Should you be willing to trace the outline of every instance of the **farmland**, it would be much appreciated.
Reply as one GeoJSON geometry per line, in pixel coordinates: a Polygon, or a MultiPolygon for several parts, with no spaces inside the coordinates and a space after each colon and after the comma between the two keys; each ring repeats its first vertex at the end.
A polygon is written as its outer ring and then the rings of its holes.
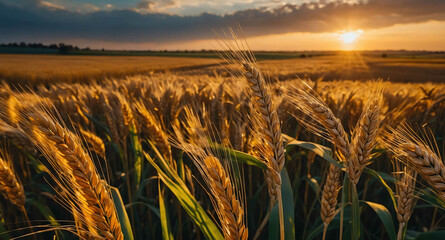
{"type": "MultiPolygon", "coordinates": [[[[292,79],[297,77],[306,79],[339,80],[370,80],[380,78],[394,82],[443,82],[445,74],[445,57],[439,53],[395,52],[391,53],[371,52],[304,52],[291,54],[280,52],[260,53],[258,58],[260,65],[265,72],[280,80],[292,79]],[[381,58],[382,54],[388,54],[387,58],[381,58]]],[[[70,82],[84,82],[91,79],[100,80],[112,77],[116,78],[144,74],[152,74],[156,72],[171,71],[181,74],[193,69],[190,73],[205,74],[212,73],[216,70],[224,74],[226,68],[219,66],[225,63],[215,54],[208,53],[206,58],[200,58],[199,53],[182,53],[183,57],[177,57],[176,52],[159,54],[159,56],[112,56],[100,55],[94,56],[72,55],[6,54],[0,54],[0,77],[4,80],[15,82],[50,82],[54,80],[70,82]]]]}
{"type": "Polygon", "coordinates": [[[4,81],[0,91],[0,132],[2,144],[0,163],[1,205],[0,237],[7,239],[23,236],[44,239],[252,239],[277,239],[281,236],[287,239],[358,239],[437,239],[443,236],[445,201],[445,168],[442,160],[445,132],[445,60],[441,54],[401,52],[339,52],[259,53],[258,63],[239,51],[228,51],[230,59],[189,56],[111,56],[12,54],[0,54],[0,80],[4,81]]]}

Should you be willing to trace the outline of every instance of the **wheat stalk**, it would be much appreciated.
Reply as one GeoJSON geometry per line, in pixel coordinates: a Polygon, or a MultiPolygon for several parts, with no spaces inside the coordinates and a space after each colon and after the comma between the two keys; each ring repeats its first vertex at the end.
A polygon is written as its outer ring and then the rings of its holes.
{"type": "Polygon", "coordinates": [[[267,91],[265,80],[258,70],[252,65],[248,63],[244,63],[243,66],[245,71],[244,75],[249,84],[254,100],[256,106],[261,115],[259,117],[260,123],[263,128],[263,134],[267,145],[266,148],[269,151],[264,154],[269,157],[268,158],[269,169],[267,174],[268,176],[268,183],[270,187],[269,192],[275,203],[278,196],[277,192],[281,185],[281,181],[280,172],[284,165],[284,151],[279,120],[275,109],[272,103],[272,95],[267,91]]]}
{"type": "Polygon", "coordinates": [[[321,209],[321,218],[324,224],[324,229],[323,240],[325,236],[328,226],[334,217],[335,215],[336,206],[338,201],[337,199],[339,191],[341,187],[340,177],[341,169],[336,166],[331,164],[328,169],[326,182],[323,188],[322,196],[321,209]]]}
{"type": "Polygon", "coordinates": [[[14,144],[17,148],[21,149],[26,152],[31,153],[35,153],[36,149],[34,145],[29,139],[20,129],[13,127],[9,125],[5,122],[1,120],[0,121],[0,135],[4,136],[14,144]]]}
{"type": "Polygon", "coordinates": [[[112,91],[114,92],[110,92],[109,97],[110,115],[113,116],[117,128],[118,134],[119,143],[120,143],[122,147],[126,148],[126,140],[129,133],[129,129],[127,125],[126,118],[124,111],[123,103],[127,101],[122,97],[120,93],[116,91],[112,91]]]}
{"type": "Polygon", "coordinates": [[[161,125],[154,115],[148,110],[142,102],[136,102],[135,105],[140,117],[139,121],[140,121],[144,130],[149,134],[156,145],[165,158],[172,164],[172,157],[171,148],[169,143],[168,136],[163,129],[161,125]]]}
{"type": "MultiPolygon", "coordinates": [[[[301,85],[295,89],[294,93],[289,95],[292,104],[298,109],[303,112],[305,116],[311,117],[316,123],[309,121],[303,116],[294,116],[298,121],[310,131],[323,137],[333,143],[340,161],[347,165],[351,156],[349,139],[340,120],[335,116],[330,108],[320,99],[309,91],[305,91],[301,85]],[[319,128],[320,124],[324,128],[319,128]]],[[[336,204],[338,192],[335,195],[331,187],[341,186],[339,179],[332,178],[331,181],[329,175],[337,177],[337,172],[341,169],[336,169],[331,165],[328,175],[329,184],[325,185],[326,190],[326,194],[331,194],[336,197],[328,200],[330,201],[325,201],[325,204],[322,203],[322,215],[329,216],[328,213],[335,210],[334,201],[336,204]]],[[[324,230],[323,237],[324,239],[328,225],[327,221],[324,224],[324,230]]],[[[342,237],[343,221],[340,225],[340,240],[342,237]]],[[[324,219],[329,221],[329,217],[324,219]]],[[[343,218],[343,212],[341,218],[343,218]]]]}
{"type": "Polygon", "coordinates": [[[364,169],[367,165],[369,163],[371,152],[374,147],[376,143],[376,139],[380,124],[381,98],[379,91],[375,94],[378,96],[369,96],[372,98],[369,103],[365,106],[364,111],[360,117],[359,121],[355,129],[351,145],[351,156],[348,163],[348,174],[350,179],[352,183],[357,184],[364,169]]]}
{"type": "Polygon", "coordinates": [[[81,147],[79,139],[72,133],[68,131],[50,117],[44,114],[37,112],[29,114],[30,125],[26,127],[30,129],[34,128],[34,143],[48,156],[48,160],[63,174],[69,174],[74,181],[68,183],[74,188],[73,198],[83,204],[79,208],[87,211],[89,216],[85,216],[89,224],[94,224],[90,227],[97,230],[101,236],[107,239],[112,239],[123,240],[121,228],[113,201],[105,185],[98,174],[92,161],[88,154],[81,147]],[[81,194],[85,201],[80,198],[77,193],[81,194]],[[39,141],[47,141],[45,144],[39,141]]]}
{"type": "Polygon", "coordinates": [[[411,143],[406,143],[400,145],[401,150],[404,151],[407,156],[408,160],[416,169],[419,173],[438,193],[441,198],[445,201],[445,167],[442,160],[430,149],[426,146],[422,146],[411,143]]]}
{"type": "Polygon", "coordinates": [[[213,202],[221,222],[223,232],[225,239],[248,239],[248,230],[245,224],[245,220],[243,204],[239,204],[242,196],[236,194],[243,194],[237,190],[237,185],[232,183],[229,173],[230,167],[224,167],[220,161],[215,155],[218,154],[218,150],[214,149],[208,139],[209,135],[209,130],[204,128],[201,122],[191,109],[185,108],[186,117],[184,128],[182,132],[177,125],[173,127],[176,135],[176,139],[172,141],[177,147],[185,151],[191,158],[194,162],[208,186],[210,190],[209,194],[213,202]]]}
{"type": "MultiPolygon", "coordinates": [[[[262,129],[262,135],[266,144],[262,153],[267,160],[268,167],[265,173],[269,194],[271,198],[271,205],[278,201],[279,212],[280,232],[280,238],[284,240],[284,222],[283,205],[281,197],[281,177],[280,173],[285,163],[283,141],[282,143],[281,128],[277,113],[272,103],[272,97],[267,88],[265,80],[256,67],[249,63],[244,62],[243,67],[245,71],[244,75],[251,89],[254,100],[254,104],[260,114],[256,117],[260,125],[258,129],[262,129]]],[[[256,238],[261,231],[257,231],[256,238]]]]}
{"type": "Polygon", "coordinates": [[[10,161],[3,158],[9,158],[3,151],[2,156],[4,157],[0,157],[0,191],[4,196],[4,197],[10,201],[18,207],[25,213],[25,194],[23,186],[19,182],[16,175],[10,166],[10,161]]]}
{"type": "MultiPolygon", "coordinates": [[[[219,45],[228,47],[229,51],[220,54],[221,58],[226,58],[228,63],[235,62],[243,68],[234,70],[244,77],[250,90],[250,94],[253,99],[253,104],[256,110],[253,116],[253,122],[257,131],[258,137],[264,141],[264,145],[261,150],[262,157],[266,160],[267,168],[264,172],[270,198],[271,207],[278,201],[280,230],[280,239],[284,240],[284,221],[283,206],[281,192],[281,177],[280,173],[285,163],[284,150],[281,132],[281,128],[277,112],[272,100],[272,96],[266,85],[266,82],[255,63],[255,59],[252,53],[243,49],[248,47],[246,43],[238,40],[235,33],[231,28],[230,33],[235,41],[231,44],[228,40],[219,45]]],[[[254,239],[257,239],[268,219],[267,215],[255,234],[254,239]]]]}
{"type": "Polygon", "coordinates": [[[124,119],[124,124],[130,129],[128,130],[135,132],[133,133],[137,133],[136,124],[135,119],[133,114],[133,110],[132,110],[130,105],[127,100],[126,100],[122,97],[120,97],[121,107],[123,113],[124,119]]]}
{"type": "Polygon", "coordinates": [[[79,127],[82,136],[85,141],[87,142],[89,147],[91,147],[93,151],[103,158],[105,158],[105,146],[103,140],[95,134],[94,133],[84,129],[80,128],[79,127]]]}
{"type": "Polygon", "coordinates": [[[399,240],[403,240],[403,229],[408,222],[413,212],[416,202],[415,189],[417,173],[414,169],[404,165],[403,170],[400,163],[401,162],[395,162],[395,169],[394,176],[397,180],[396,185],[397,206],[396,210],[397,216],[399,223],[399,228],[397,238],[399,240]]]}
{"type": "Polygon", "coordinates": [[[325,129],[320,129],[317,125],[309,121],[303,117],[295,116],[294,117],[311,131],[322,136],[328,140],[334,143],[335,147],[341,154],[340,156],[342,161],[347,161],[350,157],[350,143],[347,135],[340,120],[335,116],[330,108],[321,100],[309,92],[304,90],[299,87],[289,95],[292,104],[306,115],[311,117],[315,122],[323,126],[325,129]]]}
{"type": "Polygon", "coordinates": [[[118,129],[116,123],[114,119],[113,112],[112,108],[111,108],[107,97],[103,91],[102,90],[99,94],[99,100],[105,116],[106,121],[107,121],[111,136],[112,141],[116,144],[119,144],[119,136],[118,129]]]}
{"type": "Polygon", "coordinates": [[[222,220],[222,223],[225,239],[229,239],[238,240],[238,239],[245,240],[248,238],[248,231],[244,224],[244,211],[234,193],[234,188],[222,165],[216,157],[208,156],[203,161],[206,169],[204,171],[207,175],[210,188],[217,203],[222,220]]]}
{"type": "Polygon", "coordinates": [[[445,167],[443,161],[432,149],[429,144],[424,141],[411,129],[407,125],[403,125],[394,130],[390,128],[390,132],[386,132],[386,144],[391,152],[398,158],[400,158],[417,171],[438,194],[441,199],[445,200],[445,167]]]}

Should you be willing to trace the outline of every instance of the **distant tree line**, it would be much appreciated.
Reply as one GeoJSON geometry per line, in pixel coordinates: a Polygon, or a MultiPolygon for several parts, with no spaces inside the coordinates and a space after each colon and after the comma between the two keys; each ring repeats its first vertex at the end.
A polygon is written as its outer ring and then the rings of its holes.
{"type": "Polygon", "coordinates": [[[55,44],[55,43],[47,45],[40,43],[28,43],[22,42],[18,43],[14,42],[15,43],[2,43],[1,42],[0,47],[17,48],[25,48],[44,49],[48,49],[59,50],[60,53],[66,53],[70,51],[78,51],[80,50],[85,51],[89,51],[90,49],[89,47],[83,48],[82,49],[76,46],[75,46],[68,44],[61,43],[55,44]]]}
{"type": "MultiPolygon", "coordinates": [[[[0,48],[23,48],[42,49],[46,49],[59,50],[60,53],[67,53],[73,51],[92,51],[89,47],[84,48],[80,48],[77,46],[72,45],[63,43],[55,43],[47,45],[40,43],[28,43],[22,42],[18,43],[14,42],[12,43],[0,43],[0,48]]],[[[170,50],[164,49],[166,50],[133,50],[128,52],[165,52],[165,53],[169,52],[198,53],[212,53],[216,50],[208,50],[204,49],[198,50],[170,50]]],[[[103,48],[102,49],[92,50],[95,51],[103,51],[101,52],[108,51],[103,48]]],[[[122,50],[125,51],[127,50],[122,50]]]]}

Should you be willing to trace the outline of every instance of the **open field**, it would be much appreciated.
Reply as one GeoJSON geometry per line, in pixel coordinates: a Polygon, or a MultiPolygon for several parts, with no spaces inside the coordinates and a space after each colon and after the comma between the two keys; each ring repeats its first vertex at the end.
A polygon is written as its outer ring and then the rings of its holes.
{"type": "Polygon", "coordinates": [[[120,56],[116,57],[102,56],[75,56],[53,55],[12,55],[6,54],[0,56],[0,78],[13,82],[17,81],[21,83],[30,82],[50,82],[53,80],[61,82],[72,82],[87,81],[96,79],[101,80],[108,77],[122,77],[140,74],[150,74],[157,71],[171,70],[194,67],[206,66],[210,64],[215,64],[215,60],[202,58],[148,57],[120,56]]]}
{"type": "Polygon", "coordinates": [[[445,167],[442,159],[445,133],[445,59],[393,57],[345,52],[337,55],[275,60],[262,60],[257,63],[246,58],[229,63],[218,59],[140,56],[0,55],[0,80],[7,82],[0,87],[0,151],[0,238],[10,239],[31,234],[38,239],[217,239],[277,239],[281,236],[291,239],[369,239],[443,239],[445,235],[445,167]],[[427,132],[423,141],[406,128],[405,124],[427,132]],[[386,83],[376,82],[377,78],[390,79],[386,83]]]}
{"type": "Polygon", "coordinates": [[[295,79],[296,77],[315,80],[319,79],[326,80],[368,80],[379,79],[388,80],[394,82],[445,82],[445,58],[422,58],[418,59],[406,58],[383,58],[378,55],[361,54],[358,52],[344,52],[335,55],[327,56],[321,56],[309,58],[302,58],[282,60],[266,60],[260,61],[260,65],[265,73],[279,80],[295,79]]]}
{"type": "MultiPolygon", "coordinates": [[[[70,82],[79,82],[93,80],[102,80],[106,78],[132,76],[140,74],[150,74],[161,71],[168,71],[184,73],[212,74],[216,71],[223,74],[227,71],[219,65],[225,61],[212,58],[195,58],[143,56],[88,56],[66,55],[46,55],[0,54],[0,78],[14,83],[39,82],[63,81],[70,82]]],[[[305,79],[342,80],[363,80],[382,79],[397,82],[445,82],[445,58],[434,58],[424,57],[408,58],[409,55],[393,54],[394,57],[382,58],[380,53],[341,52],[328,55],[315,56],[302,58],[296,56],[291,59],[270,60],[276,57],[270,57],[260,61],[260,65],[265,73],[270,75],[279,80],[294,79],[298,77],[305,79]]]]}

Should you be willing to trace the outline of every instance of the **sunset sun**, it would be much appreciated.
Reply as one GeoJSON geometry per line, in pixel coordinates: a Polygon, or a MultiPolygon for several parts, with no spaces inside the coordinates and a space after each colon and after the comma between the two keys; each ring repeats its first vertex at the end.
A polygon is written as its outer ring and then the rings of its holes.
{"type": "Polygon", "coordinates": [[[339,39],[342,43],[347,45],[352,44],[358,39],[363,32],[362,30],[358,30],[354,31],[346,31],[339,34],[339,39]]]}

